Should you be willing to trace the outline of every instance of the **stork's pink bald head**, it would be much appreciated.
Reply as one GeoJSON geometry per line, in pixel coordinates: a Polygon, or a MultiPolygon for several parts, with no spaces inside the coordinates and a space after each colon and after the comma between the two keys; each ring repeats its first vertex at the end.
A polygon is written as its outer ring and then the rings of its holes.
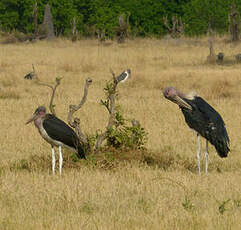
{"type": "Polygon", "coordinates": [[[168,87],[164,89],[163,94],[165,97],[166,98],[170,100],[175,96],[179,95],[179,93],[177,89],[173,87],[168,87]]]}
{"type": "Polygon", "coordinates": [[[181,107],[183,107],[191,110],[192,108],[184,99],[185,97],[186,96],[175,88],[173,87],[168,87],[164,89],[163,93],[164,97],[180,106],[181,107]]]}

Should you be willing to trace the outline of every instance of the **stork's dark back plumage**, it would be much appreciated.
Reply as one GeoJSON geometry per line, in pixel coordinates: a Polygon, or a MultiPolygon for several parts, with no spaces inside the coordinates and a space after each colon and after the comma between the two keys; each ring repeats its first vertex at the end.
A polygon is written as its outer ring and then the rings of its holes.
{"type": "Polygon", "coordinates": [[[181,106],[180,107],[183,113],[188,126],[196,131],[202,136],[208,140],[211,144],[215,146],[217,152],[220,157],[227,157],[229,150],[230,152],[229,145],[229,138],[225,126],[224,122],[222,118],[218,112],[205,101],[205,100],[198,96],[196,96],[191,100],[183,98],[192,108],[192,110],[185,108],[181,106]]]}
{"type": "Polygon", "coordinates": [[[46,114],[43,122],[43,126],[46,131],[51,138],[57,141],[59,141],[72,148],[76,149],[80,158],[85,158],[85,156],[84,151],[74,130],[61,120],[59,119],[55,116],[50,114],[46,114]]]}

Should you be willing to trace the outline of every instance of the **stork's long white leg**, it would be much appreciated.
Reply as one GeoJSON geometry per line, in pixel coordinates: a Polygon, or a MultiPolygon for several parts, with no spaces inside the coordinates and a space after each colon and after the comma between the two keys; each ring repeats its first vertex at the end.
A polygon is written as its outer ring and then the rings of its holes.
{"type": "Polygon", "coordinates": [[[53,145],[52,148],[52,172],[54,176],[55,170],[55,153],[53,145]]]}
{"type": "Polygon", "coordinates": [[[200,167],[200,163],[201,149],[200,140],[200,136],[197,132],[197,152],[198,166],[198,172],[200,175],[201,172],[200,167]]]}
{"type": "Polygon", "coordinates": [[[206,145],[205,158],[205,163],[206,163],[205,167],[205,171],[206,175],[208,172],[208,142],[206,139],[206,145]]]}
{"type": "Polygon", "coordinates": [[[59,146],[59,172],[61,176],[62,170],[62,165],[63,161],[62,152],[61,146],[59,146]]]}

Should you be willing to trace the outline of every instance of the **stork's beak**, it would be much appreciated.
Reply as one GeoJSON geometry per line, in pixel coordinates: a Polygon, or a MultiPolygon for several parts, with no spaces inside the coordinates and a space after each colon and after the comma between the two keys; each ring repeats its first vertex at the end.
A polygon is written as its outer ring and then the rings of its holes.
{"type": "Polygon", "coordinates": [[[33,116],[24,124],[26,125],[30,123],[36,119],[37,119],[38,115],[37,114],[33,114],[33,116]]]}
{"type": "Polygon", "coordinates": [[[182,107],[186,108],[190,110],[192,110],[192,107],[180,97],[176,95],[171,99],[175,102],[175,103],[182,107]]]}

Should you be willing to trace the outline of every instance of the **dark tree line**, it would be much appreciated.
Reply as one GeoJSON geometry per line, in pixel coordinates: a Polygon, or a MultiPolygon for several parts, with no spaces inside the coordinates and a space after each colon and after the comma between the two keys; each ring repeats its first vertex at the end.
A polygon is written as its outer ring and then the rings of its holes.
{"type": "MultiPolygon", "coordinates": [[[[184,33],[191,36],[205,34],[210,28],[219,33],[225,33],[232,28],[232,12],[235,12],[236,21],[240,22],[241,4],[241,0],[147,0],[61,0],[0,0],[0,30],[5,31],[19,31],[27,34],[34,33],[34,19],[33,14],[35,1],[37,1],[38,17],[37,21],[39,25],[43,22],[44,9],[46,4],[50,5],[53,17],[54,29],[55,35],[70,35],[73,30],[73,21],[75,25],[75,32],[80,36],[91,36],[96,35],[99,30],[111,39],[116,35],[119,24],[119,19],[121,15],[128,15],[128,21],[129,31],[131,36],[162,36],[171,31],[175,23],[180,27],[180,23],[182,24],[184,33]]],[[[239,24],[235,26],[239,29],[239,24]]]]}

